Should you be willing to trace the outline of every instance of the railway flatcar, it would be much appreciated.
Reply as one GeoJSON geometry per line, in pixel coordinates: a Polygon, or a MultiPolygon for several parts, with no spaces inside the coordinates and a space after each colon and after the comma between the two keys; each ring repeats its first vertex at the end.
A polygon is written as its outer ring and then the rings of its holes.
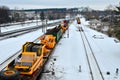
{"type": "Polygon", "coordinates": [[[48,58],[50,55],[55,46],[58,42],[64,33],[67,29],[68,27],[68,23],[64,22],[65,23],[64,26],[60,24],[60,25],[48,30],[47,31],[44,35],[39,38],[40,40],[40,42],[39,43],[29,42],[25,42],[27,43],[23,44],[22,49],[22,53],[16,58],[17,59],[13,61],[9,64],[8,65],[5,70],[1,71],[0,74],[0,80],[36,80],[41,73],[43,69],[46,62],[47,62],[48,58]]]}

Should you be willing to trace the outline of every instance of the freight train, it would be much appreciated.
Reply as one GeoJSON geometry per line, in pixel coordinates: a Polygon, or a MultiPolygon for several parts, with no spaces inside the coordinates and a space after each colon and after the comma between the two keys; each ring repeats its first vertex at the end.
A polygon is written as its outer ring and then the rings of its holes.
{"type": "Polygon", "coordinates": [[[77,20],[77,24],[81,24],[80,18],[78,17],[75,19],[77,20]]]}
{"type": "Polygon", "coordinates": [[[39,43],[29,42],[25,42],[27,43],[23,44],[22,49],[22,53],[16,58],[17,59],[13,61],[9,64],[8,65],[5,70],[1,71],[0,74],[0,80],[36,80],[41,73],[45,65],[45,64],[49,58],[49,57],[53,50],[55,46],[58,42],[64,33],[68,28],[68,21],[66,20],[64,20],[60,25],[55,27],[51,29],[48,29],[46,33],[38,39],[41,41],[39,43]]]}

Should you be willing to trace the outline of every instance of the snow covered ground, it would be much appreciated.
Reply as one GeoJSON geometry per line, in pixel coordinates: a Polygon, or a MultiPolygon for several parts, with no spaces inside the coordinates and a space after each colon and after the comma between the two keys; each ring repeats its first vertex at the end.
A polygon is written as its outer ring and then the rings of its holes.
{"type": "MultiPolygon", "coordinates": [[[[81,26],[83,29],[88,38],[98,62],[103,75],[105,79],[106,80],[120,80],[120,43],[118,40],[116,43],[116,39],[108,37],[107,35],[100,33],[89,28],[84,25],[86,25],[88,24],[83,17],[81,20],[82,24],[80,25],[76,24],[76,21],[72,22],[74,23],[70,25],[69,32],[69,38],[68,35],[67,36],[68,32],[67,30],[66,32],[56,47],[51,57],[51,58],[46,66],[45,71],[53,71],[55,72],[55,75],[52,75],[51,72],[49,73],[43,73],[42,79],[40,80],[90,80],[90,74],[87,61],[86,58],[84,49],[81,38],[80,33],[76,27],[74,26],[81,26]],[[116,74],[116,68],[118,68],[118,74],[116,74]],[[105,74],[110,71],[110,75],[105,74]]],[[[17,50],[21,49],[22,45],[23,44],[27,41],[32,41],[38,37],[43,34],[41,30],[36,30],[38,31],[32,32],[24,35],[18,36],[20,37],[15,37],[1,41],[0,42],[0,64],[7,58],[17,51],[17,50]]]]}
{"type": "MultiPolygon", "coordinates": [[[[39,30],[25,34],[23,35],[10,38],[0,41],[0,70],[4,68],[3,67],[7,65],[5,62],[6,65],[3,64],[6,60],[12,56],[21,49],[23,44],[28,41],[29,42],[35,41],[34,40],[42,35],[43,35],[41,28],[40,30],[39,30]]],[[[14,30],[23,28],[36,26],[35,23],[30,23],[32,24],[27,25],[29,24],[25,24],[24,26],[20,25],[10,26],[12,27],[8,26],[10,27],[5,27],[1,30],[4,32],[14,30]]],[[[48,21],[48,23],[52,23],[57,22],[63,20],[61,19],[58,20],[48,21]]],[[[54,26],[52,26],[47,27],[50,28],[54,26]]]]}
{"type": "Polygon", "coordinates": [[[81,43],[82,41],[80,37],[80,34],[77,29],[74,25],[71,25],[69,31],[69,39],[67,36],[67,31],[66,33],[62,39],[60,41],[56,47],[56,48],[49,63],[46,67],[46,70],[50,70],[51,72],[52,68],[55,70],[55,74],[54,76],[49,73],[43,73],[43,76],[41,80],[78,80],[82,79],[85,80],[89,80],[89,75],[88,68],[84,52],[84,49],[81,43]],[[81,65],[82,70],[81,71],[83,72],[79,72],[79,68],[81,65]],[[54,58],[56,58],[56,61],[53,61],[54,58]],[[53,62],[54,64],[54,65],[52,64],[53,62]]]}
{"type": "MultiPolygon", "coordinates": [[[[77,25],[75,21],[70,27],[69,30],[69,38],[67,38],[67,31],[66,33],[62,39],[60,41],[56,47],[56,48],[51,58],[46,66],[46,67],[45,71],[54,71],[55,73],[55,75],[52,75],[51,72],[49,73],[43,73],[42,79],[40,80],[91,80],[90,78],[90,74],[87,62],[85,55],[85,53],[84,49],[80,35],[80,34],[75,26],[79,26],[83,27],[84,31],[87,36],[88,40],[89,38],[90,45],[91,45],[98,63],[102,72],[103,76],[104,76],[105,80],[120,80],[120,60],[120,42],[115,43],[114,38],[112,38],[108,37],[108,36],[93,30],[92,30],[85,26],[87,24],[85,20],[86,19],[81,19],[82,23],[81,25],[77,25]],[[118,68],[118,75],[116,72],[116,68],[118,68]],[[107,76],[107,72],[110,72],[109,76],[108,74],[107,76]],[[54,61],[54,59],[55,57],[56,61],[54,61]],[[94,37],[95,36],[97,37],[94,37]]],[[[97,80],[99,80],[98,78],[97,80]]]]}
{"type": "Polygon", "coordinates": [[[41,30],[36,30],[38,31],[33,32],[23,35],[17,37],[13,37],[5,40],[0,41],[0,61],[0,65],[3,65],[1,63],[2,63],[10,57],[14,55],[15,53],[21,49],[23,44],[28,41],[32,41],[36,39],[38,37],[43,34],[41,30]]]}
{"type": "MultiPolygon", "coordinates": [[[[35,26],[42,25],[42,22],[40,20],[37,24],[37,20],[35,24],[35,20],[34,23],[25,23],[27,24],[14,25],[6,27],[1,27],[1,32],[5,32],[14,30],[26,28],[35,26]]],[[[58,20],[54,20],[48,21],[47,25],[48,24],[56,22],[61,21],[64,19],[60,19],[58,20]]]]}
{"type": "Polygon", "coordinates": [[[103,74],[104,74],[104,76],[109,78],[111,78],[107,80],[116,80],[114,79],[119,80],[120,80],[120,75],[119,74],[119,79],[117,79],[115,78],[117,77],[116,73],[116,69],[117,67],[120,71],[120,61],[119,63],[120,59],[120,42],[115,42],[116,39],[112,38],[109,37],[105,35],[100,33],[93,30],[91,30],[87,28],[87,33],[86,31],[87,36],[89,39],[89,41],[91,44],[95,54],[98,61],[103,74]],[[108,72],[110,72],[110,75],[108,76],[105,74],[108,72]],[[93,37],[94,35],[99,36],[97,37],[93,37]]]}

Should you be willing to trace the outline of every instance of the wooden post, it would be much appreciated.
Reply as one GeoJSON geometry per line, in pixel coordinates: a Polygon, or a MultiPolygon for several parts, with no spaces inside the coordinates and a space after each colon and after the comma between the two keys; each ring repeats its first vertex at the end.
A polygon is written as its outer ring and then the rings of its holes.
{"type": "Polygon", "coordinates": [[[118,67],[117,69],[116,67],[116,75],[118,75],[119,71],[118,67]]]}
{"type": "Polygon", "coordinates": [[[81,65],[79,65],[79,72],[81,72],[81,65]]]}
{"type": "Polygon", "coordinates": [[[67,30],[68,34],[67,32],[67,38],[69,38],[69,26],[68,28],[68,32],[67,30]]]}

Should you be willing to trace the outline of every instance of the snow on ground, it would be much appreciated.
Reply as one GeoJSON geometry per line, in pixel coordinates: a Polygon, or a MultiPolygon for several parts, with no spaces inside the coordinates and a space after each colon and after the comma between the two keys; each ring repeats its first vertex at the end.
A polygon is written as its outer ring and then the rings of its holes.
{"type": "MultiPolygon", "coordinates": [[[[1,27],[1,32],[5,32],[14,30],[26,28],[30,27],[37,26],[37,25],[36,23],[26,23],[28,24],[15,25],[10,26],[6,27],[1,27]]],[[[39,25],[43,25],[42,24],[40,21],[38,24],[39,25]]]]}
{"type": "MultiPolygon", "coordinates": [[[[0,41],[0,65],[2,63],[7,59],[17,52],[17,51],[21,49],[23,44],[28,41],[29,42],[35,41],[34,40],[44,34],[42,32],[41,30],[38,30],[30,33],[29,33],[19,36],[10,38],[0,41]]],[[[60,20],[54,20],[56,21],[50,21],[49,23],[55,22],[60,20]]],[[[49,26],[48,29],[53,27],[54,26],[49,26]]],[[[26,27],[28,26],[23,26],[26,27]]],[[[12,28],[15,29],[17,28],[12,28]]],[[[12,29],[7,29],[10,30],[12,29]]]]}
{"type": "Polygon", "coordinates": [[[116,74],[116,68],[118,68],[120,70],[120,48],[120,42],[115,43],[114,38],[111,38],[106,35],[90,29],[84,25],[89,24],[84,20],[86,19],[81,19],[82,24],[80,25],[76,24],[76,20],[70,27],[69,32],[70,35],[68,39],[67,36],[67,31],[66,33],[62,39],[60,41],[56,47],[56,48],[51,58],[46,66],[46,70],[49,71],[55,71],[55,75],[53,75],[50,73],[43,73],[43,76],[41,80],[90,80],[90,75],[87,62],[86,60],[84,48],[81,39],[80,34],[75,26],[79,26],[83,28],[88,39],[89,39],[90,45],[91,45],[98,62],[103,75],[105,79],[106,80],[120,80],[120,71],[119,72],[118,70],[119,74],[116,74]],[[110,75],[105,74],[108,72],[110,72],[110,75]],[[54,61],[54,58],[56,58],[56,61],[54,61]],[[80,70],[80,66],[81,68],[81,73],[80,70]]]}
{"type": "MultiPolygon", "coordinates": [[[[42,22],[39,21],[38,24],[36,20],[36,23],[29,23],[17,25],[14,25],[6,27],[1,27],[1,32],[5,32],[14,30],[26,28],[35,26],[42,25],[42,22]]],[[[48,21],[48,24],[56,22],[63,20],[64,19],[60,19],[58,20],[54,20],[48,21]]],[[[35,22],[35,21],[34,20],[34,22],[35,22]]]]}
{"type": "Polygon", "coordinates": [[[53,66],[53,69],[55,69],[55,76],[52,76],[51,73],[46,73],[48,74],[44,73],[46,74],[43,73],[43,76],[41,80],[81,80],[79,79],[89,80],[89,76],[88,72],[89,73],[87,69],[89,68],[86,69],[87,65],[87,62],[86,62],[84,50],[81,44],[82,42],[81,37],[80,39],[80,34],[81,33],[77,32],[77,27],[76,29],[74,25],[71,25],[69,31],[69,35],[70,35],[68,39],[67,35],[67,31],[66,33],[60,41],[56,47],[56,48],[50,61],[49,62],[48,67],[47,65],[47,69],[51,71],[53,66]],[[81,66],[82,70],[82,72],[79,71],[79,67],[81,66]],[[53,58],[56,58],[56,61],[53,61],[53,58]],[[52,65],[50,65],[54,62],[56,64],[52,65]]]}
{"type": "MultiPolygon", "coordinates": [[[[100,33],[96,31],[92,30],[85,26],[86,25],[88,24],[85,20],[83,17],[81,20],[82,24],[80,25],[76,24],[76,20],[74,23],[70,25],[69,32],[69,39],[67,35],[68,34],[67,30],[66,32],[56,47],[51,57],[51,58],[46,66],[45,71],[48,70],[50,71],[54,69],[55,73],[55,75],[53,75],[50,73],[43,73],[42,79],[40,80],[90,80],[90,74],[87,62],[85,55],[85,53],[81,38],[80,33],[75,26],[78,26],[83,27],[84,31],[88,38],[93,50],[98,62],[103,75],[105,78],[105,80],[120,80],[120,49],[120,43],[118,40],[116,43],[116,39],[108,37],[107,35],[100,33]],[[116,68],[118,68],[119,69],[119,73],[117,76],[116,72],[116,68]],[[110,75],[105,74],[110,71],[110,75]]],[[[20,37],[15,37],[1,41],[0,42],[0,63],[4,62],[4,60],[16,52],[17,50],[21,49],[22,45],[27,41],[32,41],[38,37],[43,34],[41,30],[36,30],[38,31],[32,32],[24,35],[18,36],[20,37]]]]}
{"type": "Polygon", "coordinates": [[[103,71],[103,74],[107,77],[106,73],[109,72],[110,72],[110,76],[108,76],[112,78],[108,80],[114,80],[112,79],[116,78],[116,68],[119,68],[120,70],[120,61],[119,63],[120,59],[120,42],[117,42],[117,44],[114,40],[116,39],[112,38],[111,38],[103,34],[87,28],[88,33],[87,31],[86,33],[89,39],[89,42],[91,42],[92,47],[95,53],[96,57],[98,61],[102,71],[103,71]],[[94,35],[96,36],[100,36],[98,37],[93,37],[94,35]]]}
{"type": "Polygon", "coordinates": [[[38,37],[43,34],[41,30],[36,30],[38,31],[33,32],[23,35],[16,37],[11,38],[4,40],[0,41],[0,64],[5,61],[5,60],[11,56],[16,52],[21,49],[23,44],[28,41],[32,41],[36,39],[38,37]]]}

